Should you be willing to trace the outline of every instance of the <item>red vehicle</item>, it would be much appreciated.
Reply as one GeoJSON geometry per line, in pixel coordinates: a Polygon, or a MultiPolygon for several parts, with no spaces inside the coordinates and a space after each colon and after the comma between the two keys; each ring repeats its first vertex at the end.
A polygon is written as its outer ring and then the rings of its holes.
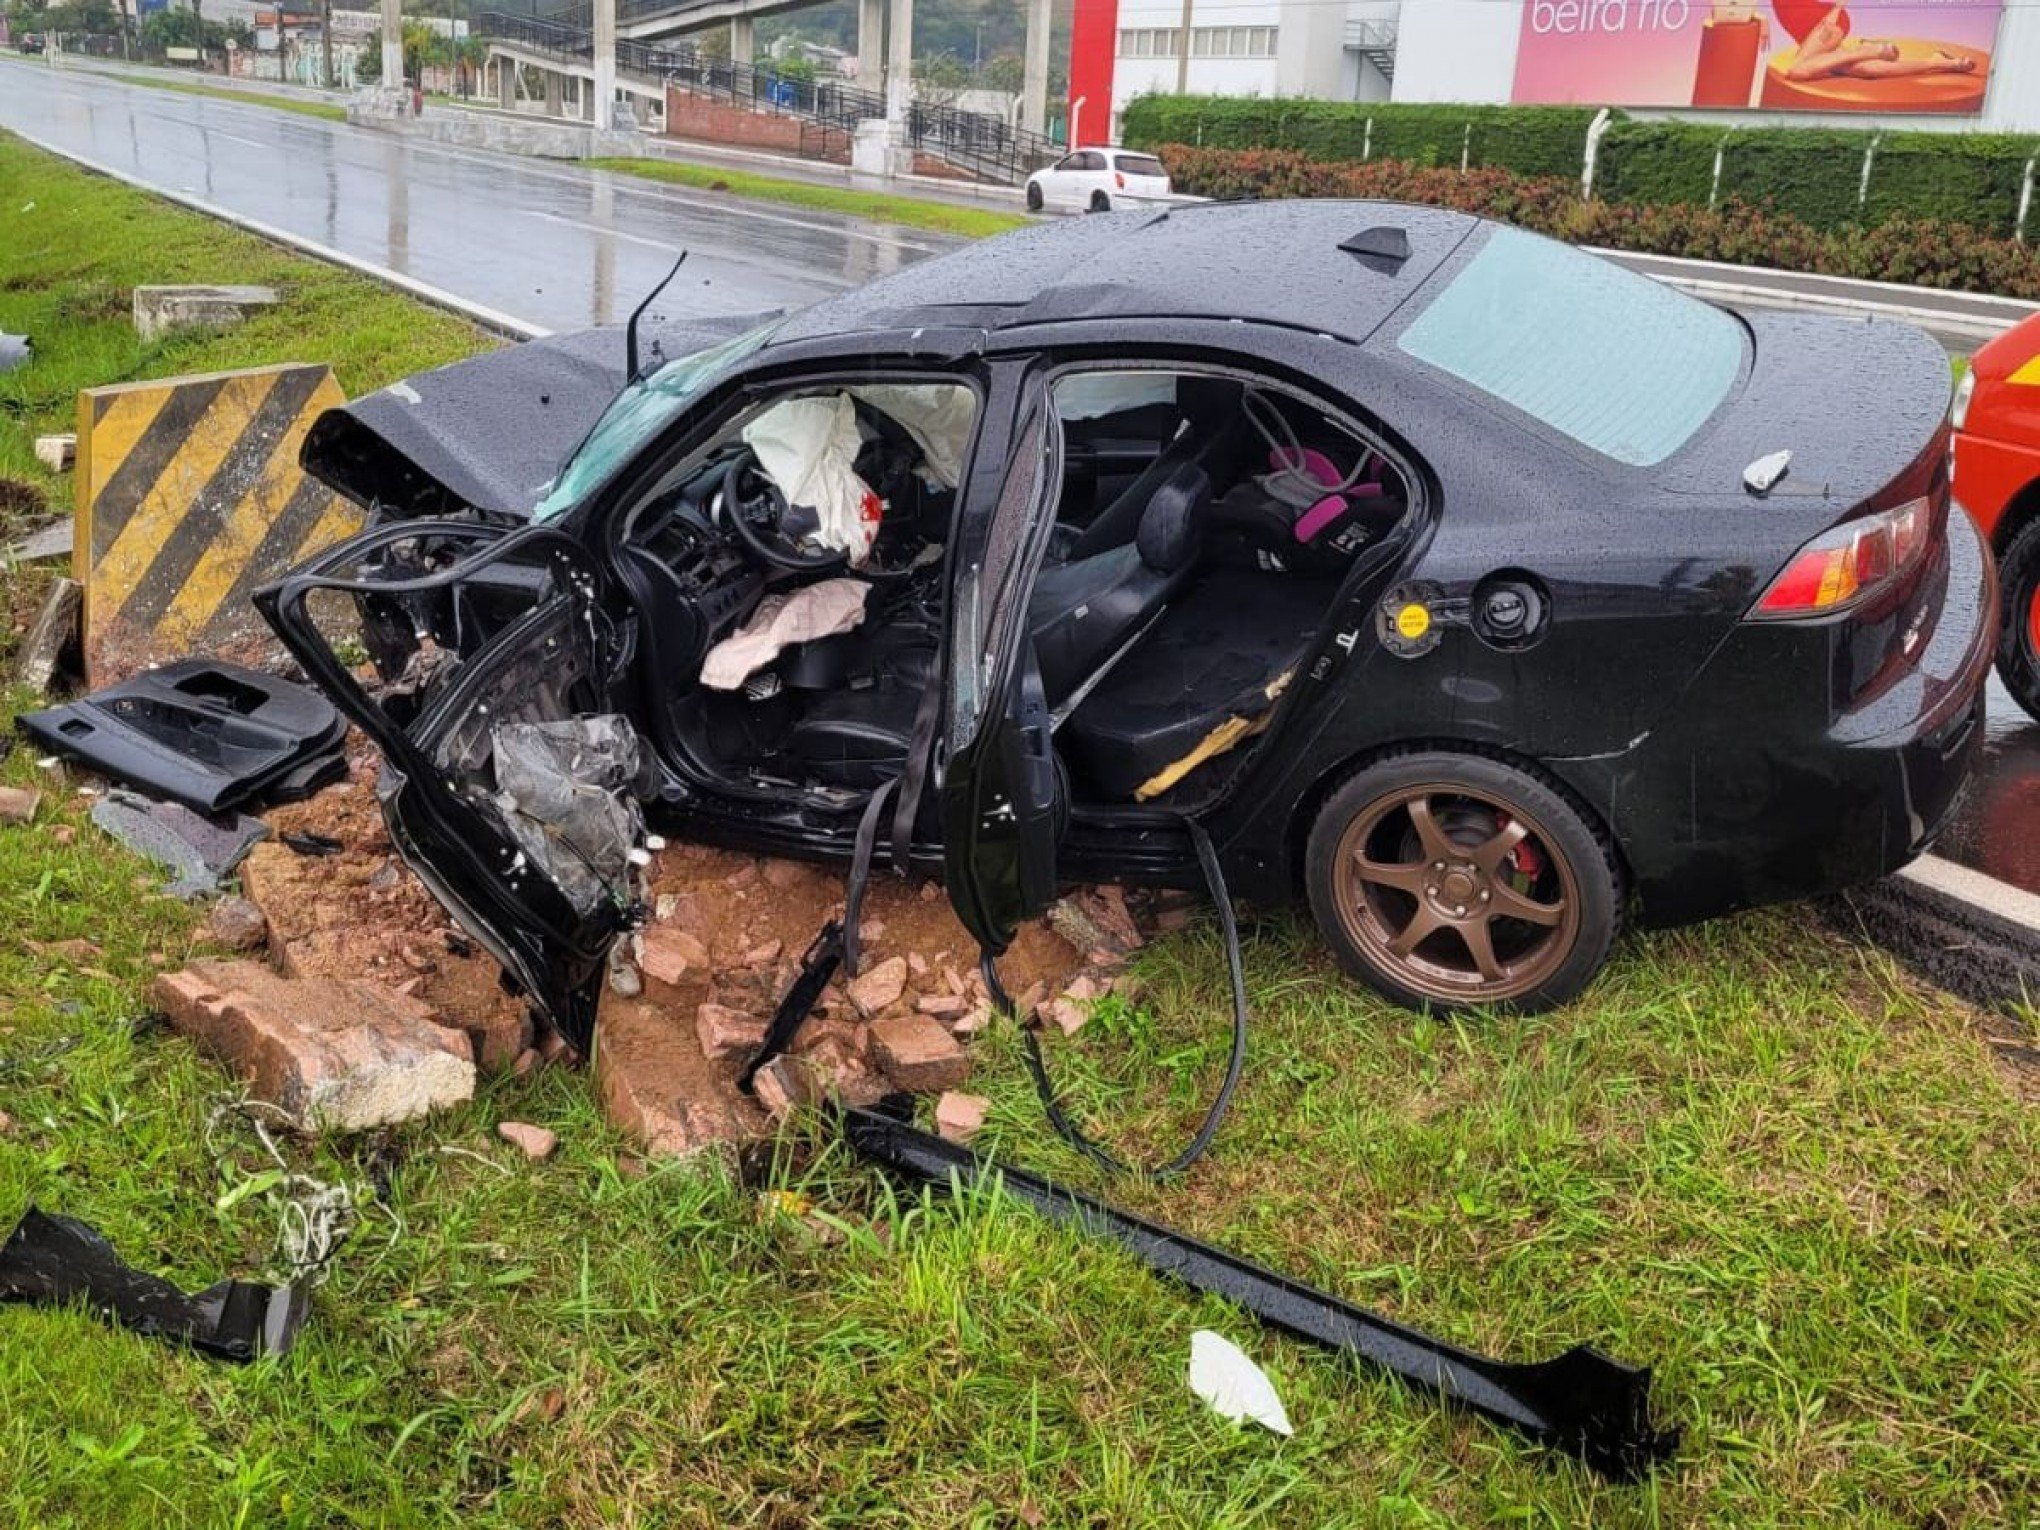
{"type": "Polygon", "coordinates": [[[2007,689],[2028,713],[2040,719],[2040,315],[2033,316],[1981,347],[1958,385],[1951,414],[1955,430],[1954,491],[1998,555],[2005,622],[1999,638],[1997,669],[2007,689]]]}

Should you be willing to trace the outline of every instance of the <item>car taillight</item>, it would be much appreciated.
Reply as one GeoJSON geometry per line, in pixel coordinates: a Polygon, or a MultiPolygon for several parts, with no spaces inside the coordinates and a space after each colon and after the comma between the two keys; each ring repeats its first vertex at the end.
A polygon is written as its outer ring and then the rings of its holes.
{"type": "Polygon", "coordinates": [[[1803,547],[1772,582],[1751,613],[1754,619],[1780,620],[1830,615],[1868,599],[1903,576],[1924,553],[1931,529],[1931,502],[1923,496],[1898,507],[1840,524],[1803,547]]]}
{"type": "Polygon", "coordinates": [[[1115,171],[1114,178],[1116,187],[1120,189],[1124,189],[1126,182],[1124,174],[1115,171]]]}

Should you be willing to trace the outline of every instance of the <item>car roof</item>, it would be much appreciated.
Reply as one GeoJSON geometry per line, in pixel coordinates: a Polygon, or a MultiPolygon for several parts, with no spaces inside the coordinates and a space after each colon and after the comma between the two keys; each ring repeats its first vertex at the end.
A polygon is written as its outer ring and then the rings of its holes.
{"type": "Polygon", "coordinates": [[[1362,342],[1421,286],[1483,220],[1450,210],[1386,202],[1297,199],[1276,201],[1196,204],[1164,211],[1089,215],[1036,224],[918,264],[791,316],[773,344],[939,326],[998,329],[1025,324],[1144,318],[1221,318],[1288,327],[1362,342]],[[1398,236],[1407,241],[1407,257],[1397,258],[1398,236]],[[1341,247],[1365,234],[1362,250],[1341,247]]]}

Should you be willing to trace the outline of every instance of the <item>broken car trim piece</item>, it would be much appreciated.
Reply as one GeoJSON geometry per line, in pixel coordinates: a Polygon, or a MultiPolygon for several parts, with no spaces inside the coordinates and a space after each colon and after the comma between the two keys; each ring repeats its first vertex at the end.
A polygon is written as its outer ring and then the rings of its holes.
{"type": "Polygon", "coordinates": [[[1673,1455],[1679,1431],[1654,1424],[1649,1407],[1650,1370],[1617,1362],[1586,1346],[1575,1346],[1552,1360],[1533,1364],[1503,1362],[1458,1348],[1190,1237],[1008,1165],[987,1163],[970,1152],[888,1114],[845,1107],[840,1118],[846,1139],[860,1155],[892,1171],[939,1188],[968,1187],[995,1176],[1005,1192],[1050,1219],[1119,1244],[1153,1269],[1197,1290],[1236,1302],[1273,1327],[1376,1365],[1416,1386],[1573,1455],[1613,1481],[1634,1481],[1673,1455]]]}

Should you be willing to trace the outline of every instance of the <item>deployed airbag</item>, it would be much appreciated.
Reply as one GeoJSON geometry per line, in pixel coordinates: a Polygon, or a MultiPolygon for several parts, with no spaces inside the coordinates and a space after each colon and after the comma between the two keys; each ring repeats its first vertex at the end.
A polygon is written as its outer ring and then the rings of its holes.
{"type": "Polygon", "coordinates": [[[768,407],[743,427],[741,437],[790,506],[811,511],[817,522],[813,540],[822,547],[844,554],[854,567],[868,559],[882,520],[882,503],[853,467],[863,443],[853,400],[847,392],[785,399],[768,407]]]}
{"type": "Polygon", "coordinates": [[[870,585],[864,581],[850,578],[834,578],[764,597],[744,624],[734,633],[710,648],[699,673],[702,686],[730,692],[770,664],[788,647],[853,630],[862,621],[870,585]]]}

